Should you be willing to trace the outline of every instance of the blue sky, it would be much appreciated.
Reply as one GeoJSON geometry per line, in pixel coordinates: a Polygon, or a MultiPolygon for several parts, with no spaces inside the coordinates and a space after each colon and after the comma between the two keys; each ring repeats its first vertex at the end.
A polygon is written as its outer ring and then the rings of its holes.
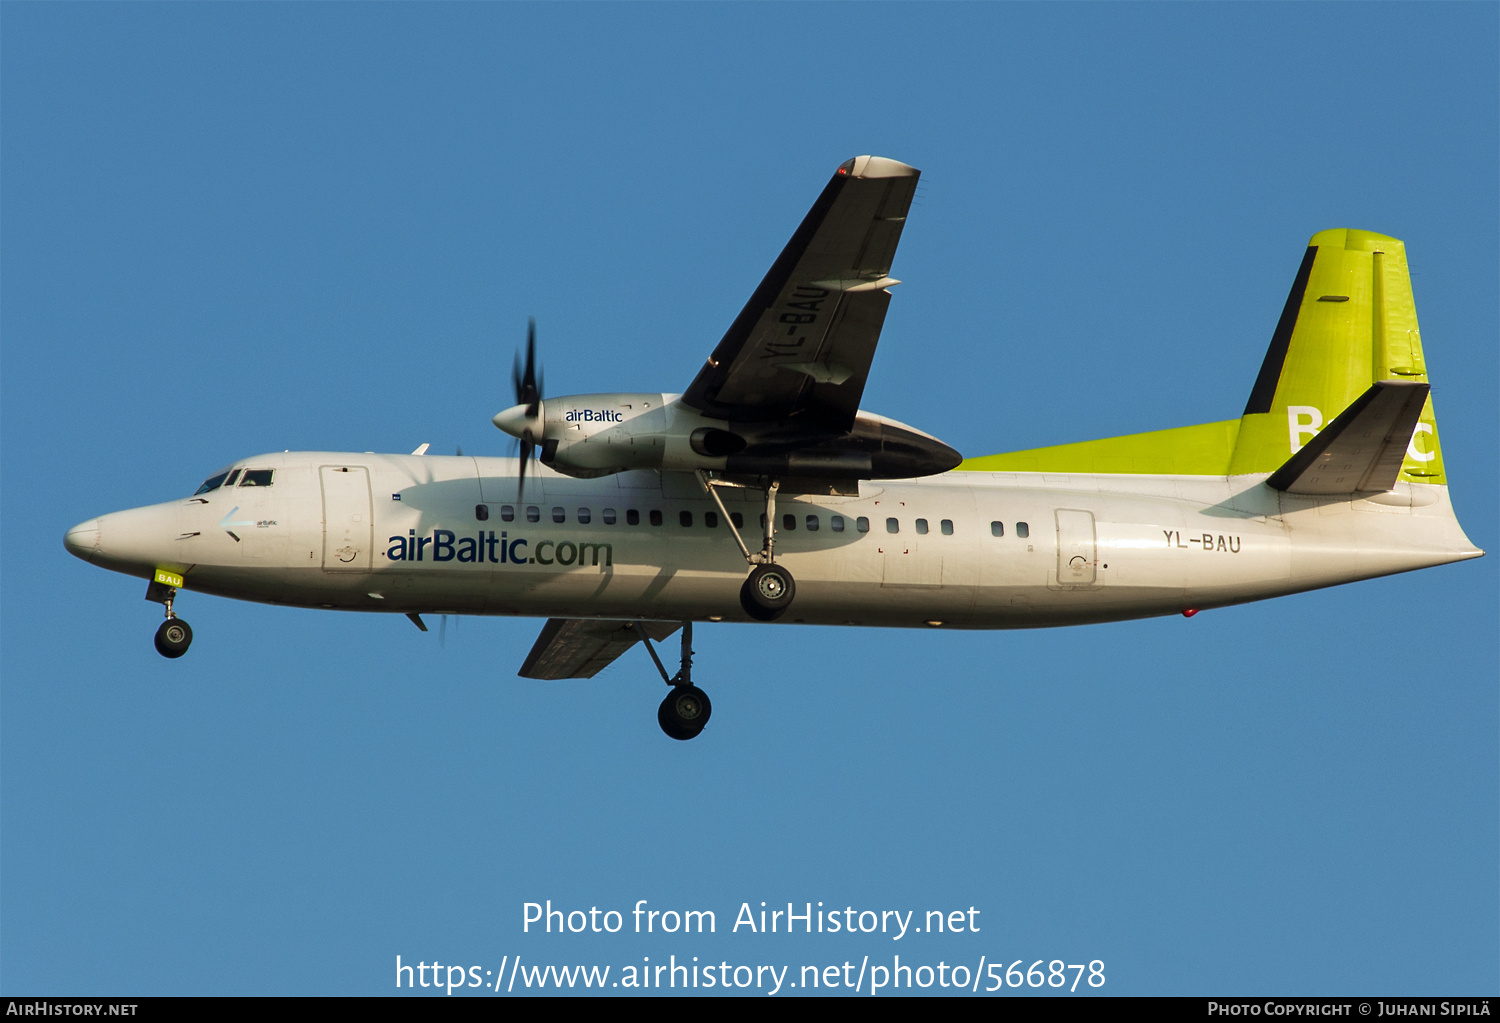
{"type": "Polygon", "coordinates": [[[85,566],[62,550],[62,531],[89,516],[179,496],[229,459],[274,449],[510,452],[488,417],[510,403],[510,358],[535,315],[549,392],[683,389],[835,167],[860,152],[892,156],[924,170],[865,407],[926,429],[970,455],[1230,418],[1242,409],[1308,236],[1329,226],[1374,229],[1406,240],[1455,507],[1475,544],[1497,550],[1497,9],[1492,5],[5,5],[0,10],[0,510],[0,987],[6,994],[389,994],[401,962],[637,965],[668,960],[801,966],[1102,960],[1109,994],[1495,994],[1500,976],[1500,766],[1496,558],[1182,619],[1035,632],[956,634],[703,625],[695,673],[715,700],[713,725],[691,744],[666,741],[653,721],[661,685],[641,651],[589,682],[546,684],[513,677],[541,622],[463,618],[440,644],[402,619],[261,607],[187,593],[178,606],[198,637],[188,657],[169,663],[149,643],[159,612],[134,580],[85,566]],[[738,907],[763,902],[880,911],[978,910],[979,933],[906,936],[731,933],[738,907]],[[524,903],[715,911],[713,936],[523,934],[524,903]]]}

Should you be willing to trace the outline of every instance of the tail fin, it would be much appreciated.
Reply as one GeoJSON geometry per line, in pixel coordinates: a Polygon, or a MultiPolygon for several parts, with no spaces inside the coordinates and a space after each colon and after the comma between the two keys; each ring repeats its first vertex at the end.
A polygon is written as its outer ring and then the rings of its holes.
{"type": "MultiPolygon", "coordinates": [[[[1315,234],[1309,244],[1240,423],[1230,465],[1230,474],[1273,472],[1379,382],[1391,380],[1426,384],[1427,377],[1403,242],[1370,232],[1336,229],[1315,234]]],[[[1446,484],[1430,396],[1424,402],[1397,478],[1409,482],[1446,484]]]]}

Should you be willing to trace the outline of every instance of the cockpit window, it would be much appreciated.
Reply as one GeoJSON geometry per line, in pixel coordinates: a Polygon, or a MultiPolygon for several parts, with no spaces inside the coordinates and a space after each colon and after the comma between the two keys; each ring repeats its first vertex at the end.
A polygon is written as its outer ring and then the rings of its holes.
{"type": "Polygon", "coordinates": [[[245,488],[254,486],[263,487],[272,485],[274,470],[268,469],[246,469],[238,485],[245,488]]]}
{"type": "Polygon", "coordinates": [[[240,469],[235,469],[230,472],[228,477],[224,484],[227,487],[235,485],[236,482],[242,470],[240,469]]]}
{"type": "Polygon", "coordinates": [[[194,496],[205,494],[217,489],[222,485],[229,474],[226,471],[215,475],[207,479],[203,483],[195,492],[194,496]]]}

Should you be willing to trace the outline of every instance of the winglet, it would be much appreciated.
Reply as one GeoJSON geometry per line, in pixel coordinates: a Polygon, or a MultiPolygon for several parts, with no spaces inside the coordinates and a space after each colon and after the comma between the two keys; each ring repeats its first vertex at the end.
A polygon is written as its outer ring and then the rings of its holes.
{"type": "Polygon", "coordinates": [[[1275,489],[1297,494],[1329,495],[1384,492],[1394,487],[1430,391],[1429,383],[1403,380],[1383,380],[1375,383],[1268,478],[1267,484],[1275,489]]]}

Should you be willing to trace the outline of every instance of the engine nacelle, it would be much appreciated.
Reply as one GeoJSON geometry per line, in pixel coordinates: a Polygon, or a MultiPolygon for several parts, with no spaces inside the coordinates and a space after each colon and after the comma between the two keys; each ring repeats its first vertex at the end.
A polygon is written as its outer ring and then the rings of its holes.
{"type": "Polygon", "coordinates": [[[594,477],[632,469],[687,471],[700,469],[744,475],[843,477],[853,479],[911,478],[947,471],[961,462],[961,454],[936,438],[894,420],[860,411],[851,429],[843,431],[797,421],[741,423],[712,418],[678,403],[678,395],[653,393],[610,393],[547,398],[530,418],[522,405],[495,415],[494,425],[518,437],[528,430],[539,447],[541,460],[558,472],[579,477],[594,477]]]}

